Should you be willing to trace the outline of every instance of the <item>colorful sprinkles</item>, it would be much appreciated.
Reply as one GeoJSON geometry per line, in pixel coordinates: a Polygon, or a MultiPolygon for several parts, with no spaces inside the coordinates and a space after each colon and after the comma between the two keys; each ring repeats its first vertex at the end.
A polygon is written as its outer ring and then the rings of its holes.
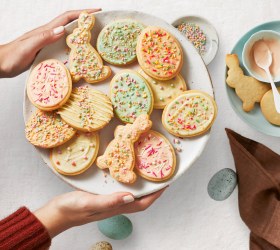
{"type": "Polygon", "coordinates": [[[30,118],[26,125],[25,131],[26,137],[33,145],[45,148],[52,148],[60,145],[64,143],[73,137],[76,131],[61,119],[59,115],[58,115],[53,112],[45,112],[38,110],[30,118]]]}
{"type": "Polygon", "coordinates": [[[143,30],[139,38],[137,46],[137,55],[139,63],[142,69],[149,75],[157,79],[161,78],[164,80],[170,79],[177,75],[181,67],[182,63],[182,55],[180,46],[177,40],[166,31],[163,29],[156,27],[148,27],[143,30]]]}
{"type": "Polygon", "coordinates": [[[122,20],[124,21],[119,21],[111,23],[104,27],[100,33],[98,37],[97,44],[97,49],[100,54],[104,60],[110,63],[118,65],[124,65],[133,61],[136,59],[136,46],[138,37],[144,27],[142,24],[135,21],[129,20],[122,20]]]}
{"type": "Polygon", "coordinates": [[[148,84],[145,79],[140,76],[137,72],[130,70],[124,70],[115,75],[115,76],[112,80],[110,88],[111,96],[111,100],[116,114],[123,122],[128,123],[133,123],[136,118],[141,114],[150,114],[153,108],[153,98],[152,93],[148,84]]]}
{"type": "Polygon", "coordinates": [[[193,23],[182,22],[181,24],[177,26],[177,29],[186,36],[186,37],[195,47],[201,55],[204,55],[206,51],[206,47],[207,39],[205,34],[203,31],[197,24],[193,23]]]}

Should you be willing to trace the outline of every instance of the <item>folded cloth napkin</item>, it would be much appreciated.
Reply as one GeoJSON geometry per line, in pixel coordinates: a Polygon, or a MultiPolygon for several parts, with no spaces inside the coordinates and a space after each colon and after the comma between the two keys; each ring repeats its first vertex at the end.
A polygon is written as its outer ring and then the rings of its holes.
{"type": "Polygon", "coordinates": [[[251,231],[250,240],[250,250],[273,250],[280,249],[280,156],[262,144],[244,137],[229,129],[226,129],[235,163],[238,177],[238,194],[240,215],[242,219],[251,231]]]}

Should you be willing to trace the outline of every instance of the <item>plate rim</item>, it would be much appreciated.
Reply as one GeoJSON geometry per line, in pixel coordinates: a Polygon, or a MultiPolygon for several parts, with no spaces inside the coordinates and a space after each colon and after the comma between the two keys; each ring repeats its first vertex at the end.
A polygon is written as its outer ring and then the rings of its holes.
{"type": "MultiPolygon", "coordinates": [[[[195,156],[186,169],[180,173],[175,174],[169,179],[163,182],[159,182],[160,188],[155,187],[151,190],[145,192],[141,192],[141,194],[133,194],[133,191],[131,191],[135,198],[138,198],[155,192],[159,190],[164,188],[174,182],[188,171],[202,154],[209,141],[211,134],[211,127],[206,133],[201,136],[205,136],[205,140],[202,147],[198,150],[195,156]]],[[[120,12],[135,13],[141,14],[155,18],[159,19],[174,30],[174,32],[183,37],[183,36],[173,25],[169,23],[165,20],[160,17],[147,13],[139,11],[133,10],[114,10],[110,11],[102,11],[95,13],[95,15],[99,13],[111,14],[120,12]]],[[[58,178],[68,185],[77,190],[81,190],[95,194],[97,193],[82,189],[75,185],[69,182],[51,166],[45,161],[39,148],[33,145],[32,145],[36,150],[43,162],[51,172],[55,174],[58,178]]],[[[24,122],[26,125],[27,119],[26,112],[25,107],[26,109],[27,96],[26,89],[27,85],[28,77],[31,71],[35,65],[33,62],[30,68],[29,68],[27,76],[25,81],[24,92],[23,104],[22,109],[23,107],[23,114],[24,122]]],[[[207,67],[202,58],[199,54],[194,47],[195,53],[199,55],[199,59],[205,67],[205,74],[206,72],[208,77],[211,88],[211,94],[215,100],[215,93],[213,83],[207,67]]],[[[76,19],[64,26],[65,29],[77,21],[79,19],[76,19]]],[[[190,43],[189,41],[186,42],[190,43]]],[[[40,51],[37,56],[38,56],[40,51]]]]}
{"type": "MultiPolygon", "coordinates": [[[[227,96],[227,97],[232,108],[239,118],[245,123],[252,128],[261,133],[265,135],[268,135],[274,137],[280,137],[280,133],[279,135],[275,135],[274,133],[264,130],[263,130],[256,126],[248,120],[241,115],[231,98],[229,93],[231,90],[235,91],[234,89],[229,87],[226,82],[228,68],[225,64],[225,77],[224,81],[225,83],[225,88],[227,96]]],[[[259,28],[264,25],[271,25],[277,23],[279,23],[280,25],[280,20],[274,20],[272,21],[264,22],[257,25],[247,31],[248,32],[243,33],[235,43],[231,50],[230,51],[231,55],[235,50],[238,45],[244,37],[248,35],[248,33],[253,32],[254,30],[259,28]]],[[[242,58],[239,58],[239,61],[243,62],[242,58]]],[[[269,125],[273,126],[272,124],[269,125]]]]}

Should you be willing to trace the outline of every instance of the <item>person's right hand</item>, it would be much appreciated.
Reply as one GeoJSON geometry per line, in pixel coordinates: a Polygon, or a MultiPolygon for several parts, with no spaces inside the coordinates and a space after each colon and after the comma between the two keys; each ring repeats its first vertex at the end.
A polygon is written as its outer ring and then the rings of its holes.
{"type": "Polygon", "coordinates": [[[116,193],[109,195],[96,195],[80,191],[76,191],[57,196],[43,207],[34,212],[35,216],[41,221],[48,231],[51,237],[53,237],[66,230],[72,227],[100,220],[120,214],[132,213],[142,211],[146,209],[162,194],[165,189],[159,191],[136,200],[130,193],[116,193]]]}

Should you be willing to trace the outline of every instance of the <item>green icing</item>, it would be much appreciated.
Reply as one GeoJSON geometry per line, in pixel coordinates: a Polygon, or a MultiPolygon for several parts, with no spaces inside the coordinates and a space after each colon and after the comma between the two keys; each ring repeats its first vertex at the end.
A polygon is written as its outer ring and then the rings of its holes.
{"type": "Polygon", "coordinates": [[[99,52],[103,59],[113,64],[121,65],[126,64],[136,59],[136,49],[137,39],[141,32],[144,26],[140,23],[134,21],[124,20],[120,21],[114,22],[110,24],[103,28],[99,35],[97,43],[97,48],[99,52]]]}
{"type": "Polygon", "coordinates": [[[129,123],[133,123],[136,118],[141,114],[149,114],[152,108],[153,103],[152,94],[145,80],[136,72],[132,72],[121,72],[115,76],[114,80],[111,85],[111,99],[114,109],[116,115],[124,122],[129,123]]]}

